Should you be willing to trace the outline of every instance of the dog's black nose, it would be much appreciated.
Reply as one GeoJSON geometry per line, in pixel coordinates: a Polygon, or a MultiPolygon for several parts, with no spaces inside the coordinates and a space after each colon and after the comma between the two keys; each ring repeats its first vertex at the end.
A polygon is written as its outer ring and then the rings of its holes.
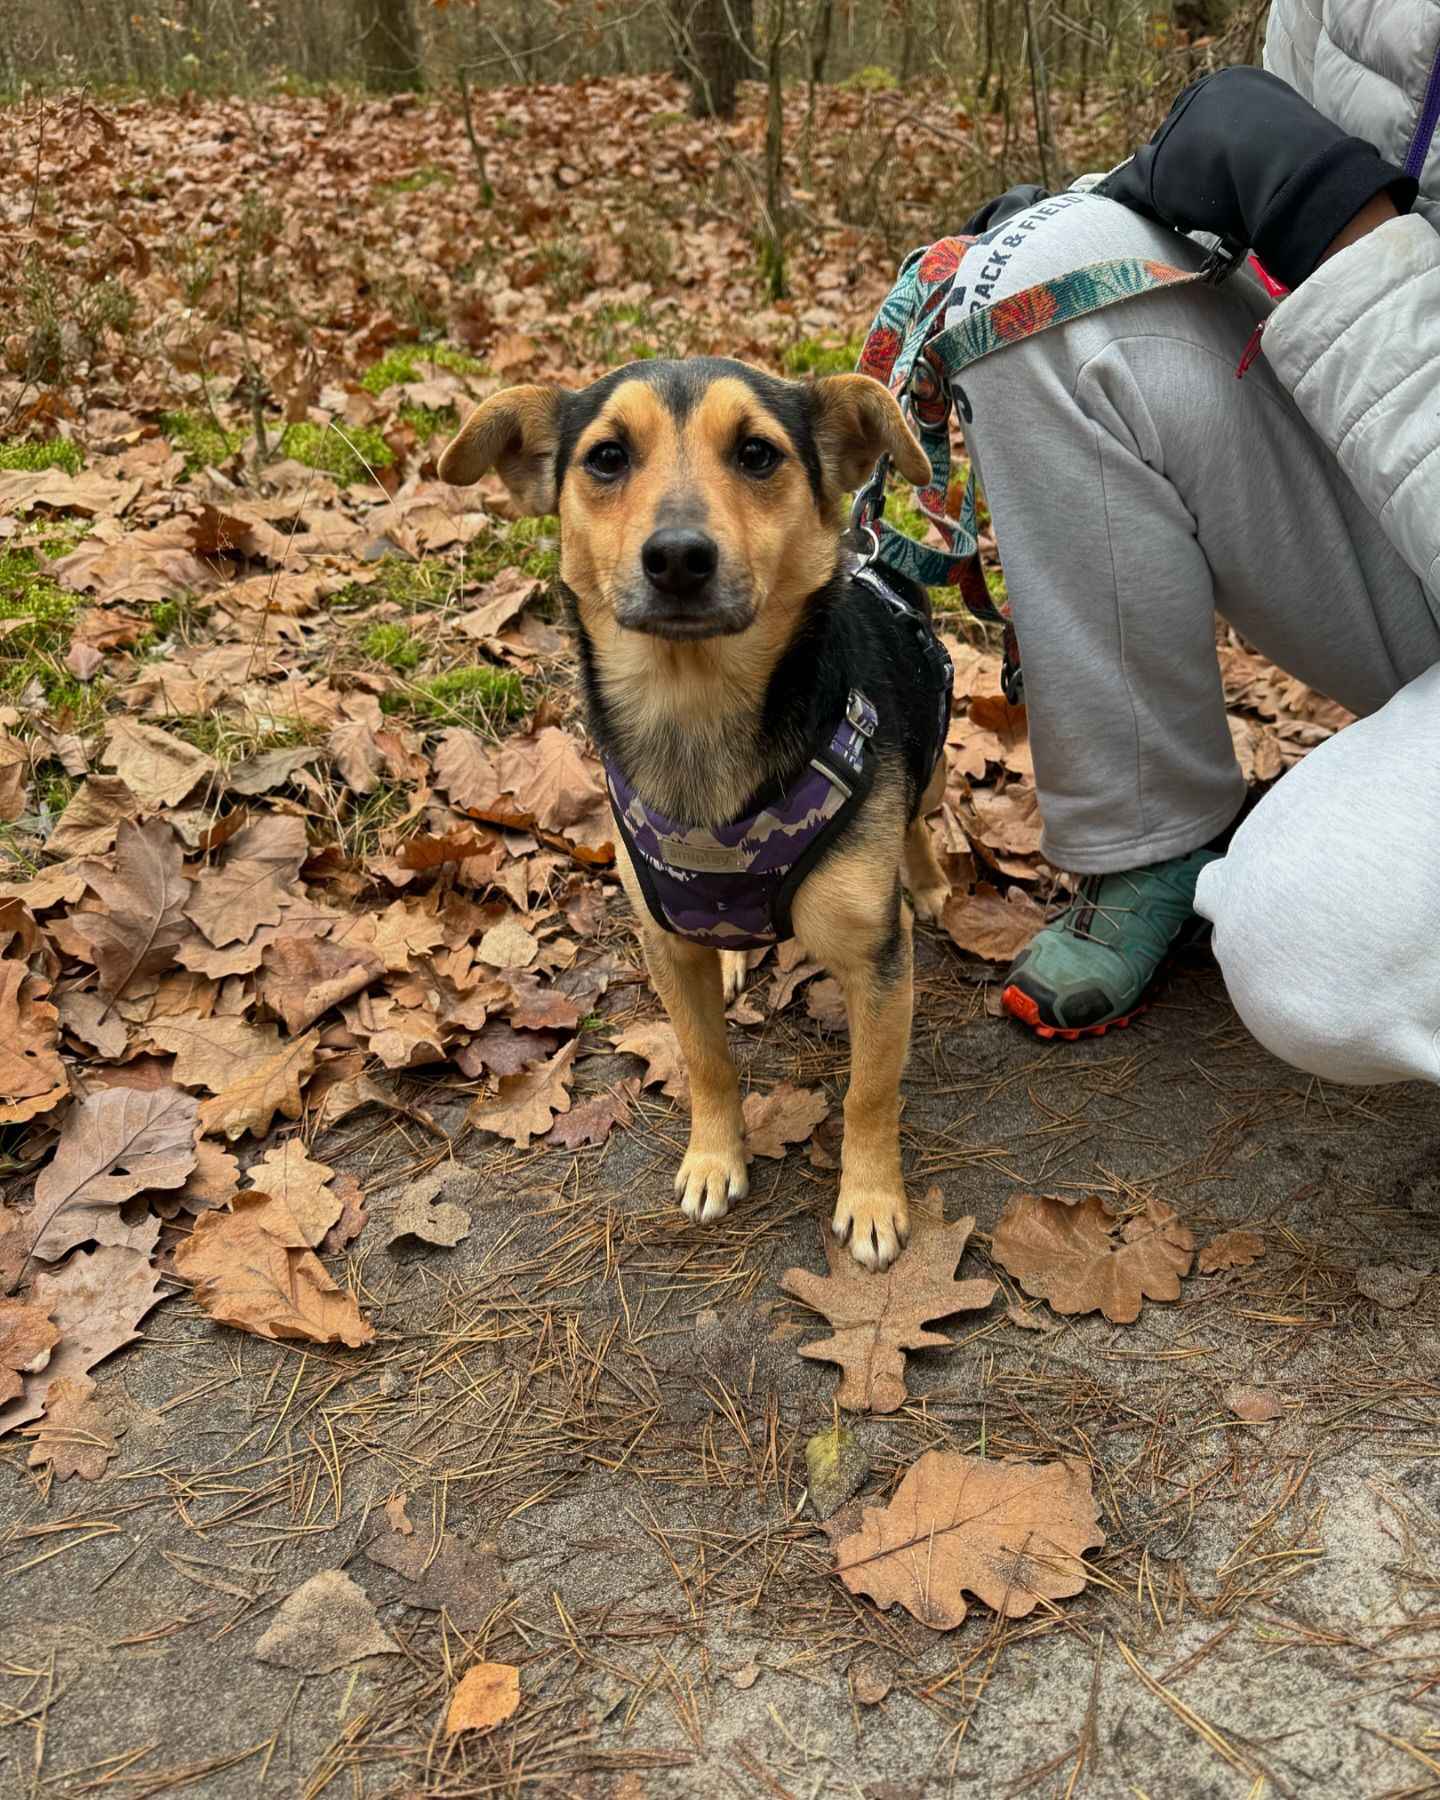
{"type": "Polygon", "coordinates": [[[719,562],[715,541],[703,532],[692,528],[666,528],[654,532],[644,544],[641,554],[642,568],[651,585],[660,592],[677,599],[691,599],[697,596],[715,574],[719,562]]]}

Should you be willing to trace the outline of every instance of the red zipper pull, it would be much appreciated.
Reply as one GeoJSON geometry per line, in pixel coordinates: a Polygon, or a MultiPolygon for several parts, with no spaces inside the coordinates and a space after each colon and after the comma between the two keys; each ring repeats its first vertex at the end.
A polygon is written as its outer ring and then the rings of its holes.
{"type": "Polygon", "coordinates": [[[1236,378],[1242,380],[1262,352],[1262,338],[1267,320],[1262,319],[1257,324],[1249,340],[1236,369],[1236,378]]]}

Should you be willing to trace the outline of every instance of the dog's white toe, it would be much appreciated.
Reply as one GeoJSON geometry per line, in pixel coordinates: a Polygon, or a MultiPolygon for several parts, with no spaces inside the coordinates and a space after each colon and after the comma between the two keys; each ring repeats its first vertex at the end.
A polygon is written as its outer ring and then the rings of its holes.
{"type": "Polygon", "coordinates": [[[748,961],[745,953],[736,951],[721,951],[724,1002],[727,1007],[737,999],[745,987],[748,974],[748,961]]]}
{"type": "Polygon", "coordinates": [[[725,1216],[732,1201],[743,1199],[748,1192],[748,1175],[742,1150],[723,1152],[688,1152],[675,1178],[675,1188],[682,1210],[688,1218],[699,1223],[710,1223],[725,1216]]]}
{"type": "Polygon", "coordinates": [[[904,1247],[909,1235],[908,1212],[903,1194],[877,1196],[858,1200],[847,1197],[842,1191],[832,1219],[832,1232],[842,1244],[848,1242],[852,1257],[868,1270],[882,1271],[892,1263],[904,1247]]]}

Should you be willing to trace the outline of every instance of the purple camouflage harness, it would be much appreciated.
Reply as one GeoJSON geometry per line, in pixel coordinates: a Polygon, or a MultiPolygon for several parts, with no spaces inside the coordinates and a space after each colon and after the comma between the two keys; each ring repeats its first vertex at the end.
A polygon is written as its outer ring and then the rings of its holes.
{"type": "MultiPolygon", "coordinates": [[[[791,904],[801,882],[865,800],[874,778],[876,709],[857,688],[850,692],[845,714],[789,787],[734,822],[714,828],[683,825],[644,803],[615,761],[604,759],[613,814],[651,914],[663,929],[710,948],[738,950],[768,946],[792,936],[791,904]]],[[[916,631],[934,687],[936,727],[930,771],[944,748],[954,682],[951,661],[926,618],[891,589],[871,567],[853,572],[865,591],[883,600],[916,631]]]]}

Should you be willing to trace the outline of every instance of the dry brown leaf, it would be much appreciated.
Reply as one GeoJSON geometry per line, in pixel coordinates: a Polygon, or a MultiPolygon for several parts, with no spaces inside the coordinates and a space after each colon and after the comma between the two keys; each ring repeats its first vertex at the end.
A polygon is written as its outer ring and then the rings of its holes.
{"type": "Polygon", "coordinates": [[[77,1475],[86,1480],[96,1480],[103,1476],[108,1460],[117,1453],[118,1443],[104,1408],[93,1399],[95,1384],[86,1377],[58,1379],[48,1389],[45,1421],[27,1431],[35,1440],[28,1459],[29,1468],[50,1467],[54,1480],[65,1481],[77,1475]]]}
{"type": "Polygon", "coordinates": [[[399,1654],[399,1648],[381,1627],[374,1604],[351,1577],[336,1568],[315,1575],[287,1597],[254,1649],[258,1659],[307,1675],[325,1674],[368,1656],[399,1654]]]}
{"type": "Polygon", "coordinates": [[[343,1203],[340,1193],[332,1188],[337,1176],[334,1169],[312,1159],[298,1136],[268,1150],[265,1156],[246,1172],[246,1188],[260,1190],[285,1206],[294,1221],[304,1246],[315,1248],[339,1219],[343,1203]]]}
{"type": "Polygon", "coordinates": [[[1388,1309],[1397,1310],[1411,1306],[1418,1298],[1424,1286],[1425,1276],[1419,1271],[1389,1264],[1363,1266],[1357,1269],[1355,1279],[1357,1291],[1365,1297],[1388,1309]]]}
{"type": "Polygon", "coordinates": [[[663,1093],[672,1098],[684,1098],[689,1090],[683,1058],[673,1027],[667,1021],[661,1020],[632,1026],[612,1040],[614,1051],[640,1057],[647,1066],[641,1082],[642,1088],[660,1084],[663,1093]]]}
{"type": "Polygon", "coordinates": [[[213,758],[165,730],[122,717],[111,721],[106,732],[105,748],[99,760],[113,768],[147,812],[176,807],[200,781],[214,774],[218,766],[213,758]]]}
{"type": "MultiPolygon", "coordinates": [[[[58,1046],[58,1011],[46,998],[51,984],[40,975],[32,974],[24,961],[0,959],[0,1124],[22,1122],[50,1110],[70,1093],[58,1046]]],[[[122,1030],[120,1049],[125,1048],[122,1030]]]]}
{"type": "Polygon", "coordinates": [[[1249,1266],[1265,1255],[1265,1241],[1259,1234],[1248,1230],[1238,1229],[1219,1234],[1202,1249],[1198,1258],[1197,1269],[1200,1274],[1207,1274],[1234,1268],[1249,1266]]]}
{"type": "Polygon", "coordinates": [[[309,935],[294,935],[283,931],[265,946],[262,957],[263,972],[257,985],[260,998],[281,1018],[291,1035],[301,1032],[326,1012],[364,990],[386,971],[381,957],[363,944],[352,944],[309,935]]]}
{"type": "Polygon", "coordinates": [[[572,1111],[556,1120],[548,1139],[574,1151],[582,1146],[603,1144],[616,1126],[624,1128],[631,1124],[633,1117],[630,1103],[638,1093],[639,1081],[628,1080],[574,1107],[572,1111]]]}
{"type": "Polygon", "coordinates": [[[385,1509],[392,1526],[365,1547],[369,1560],[406,1578],[403,1597],[407,1605],[438,1611],[443,1609],[460,1631],[471,1635],[481,1629],[492,1612],[509,1596],[493,1541],[473,1547],[445,1531],[437,1544],[429,1533],[417,1533],[400,1505],[396,1512],[388,1502],[385,1509]]]}
{"type": "Polygon", "coordinates": [[[69,857],[104,853],[114,842],[120,822],[136,817],[140,810],[139,802],[119,777],[87,777],[70,799],[47,841],[47,849],[54,855],[69,857]]]}
{"type": "Polygon", "coordinates": [[[139,1336],[138,1323],[162,1300],[159,1272],[151,1265],[149,1250],[125,1246],[109,1246],[75,1253],[56,1272],[36,1274],[31,1295],[32,1303],[52,1317],[62,1336],[42,1370],[25,1378],[25,1393],[0,1409],[0,1435],[40,1415],[49,1389],[56,1380],[79,1378],[105,1357],[139,1336]]]}
{"type": "Polygon", "coordinates": [[[249,1029],[264,1038],[270,1047],[267,1055],[256,1057],[214,1096],[201,1103],[198,1113],[203,1131],[233,1140],[249,1132],[261,1137],[269,1131],[277,1111],[290,1120],[301,1116],[301,1088],[314,1069],[321,1034],[313,1031],[301,1038],[282,1041],[270,1026],[249,1029]]]}
{"type": "Polygon", "coordinates": [[[462,1731],[487,1732],[513,1715],[520,1705],[519,1671],[514,1665],[484,1662],[469,1668],[454,1690],[447,1713],[445,1729],[448,1736],[462,1731]]]}
{"type": "Polygon", "coordinates": [[[181,1189],[163,1198],[151,1196],[151,1208],[163,1216],[174,1217],[183,1211],[196,1215],[212,1207],[228,1206],[239,1188],[239,1167],[236,1158],[213,1141],[202,1137],[197,1146],[196,1166],[181,1189]]]}
{"type": "Polygon", "coordinates": [[[448,1185],[444,1172],[431,1172],[410,1185],[391,1215],[389,1232],[385,1240],[387,1246],[410,1236],[433,1246],[453,1247],[469,1234],[473,1223],[460,1204],[439,1198],[448,1185]]]}
{"type": "Polygon", "coordinates": [[[121,1222],[120,1203],[146,1191],[181,1188],[194,1167],[197,1112],[194,1100],[172,1085],[148,1091],[95,1088],[69,1108],[53,1160],[43,1169],[35,1186],[35,1205],[29,1217],[33,1255],[51,1262],[86,1240],[115,1245],[134,1243],[133,1229],[121,1222]]]}
{"type": "Polygon", "coordinates": [[[749,1155],[783,1159],[787,1146],[806,1141],[829,1110],[829,1100],[822,1090],[798,1088],[786,1080],[768,1093],[751,1092],[745,1096],[743,1107],[746,1147],[749,1155]]]}
{"type": "Polygon", "coordinates": [[[105,910],[72,915],[71,926],[99,971],[99,991],[110,1002],[175,966],[175,951],[187,932],[183,911],[192,886],[183,873],[181,848],[168,824],[157,818],[144,823],[120,822],[113,870],[90,869],[87,882],[102,901],[105,910]]]}
{"type": "Polygon", "coordinates": [[[782,1275],[780,1288],[824,1315],[834,1328],[834,1336],[800,1347],[803,1358],[836,1362],[843,1372],[836,1396],[839,1405],[851,1411],[895,1412],[906,1399],[905,1350],[930,1347],[949,1348],[951,1340],[943,1334],[923,1329],[927,1322],[990,1306],[998,1285],[986,1279],[955,1280],[954,1275],[975,1225],[973,1216],[939,1225],[922,1214],[915,1217],[910,1242],[885,1273],[866,1272],[827,1230],[824,1236],[828,1276],[793,1267],[782,1275]]]}
{"type": "Polygon", "coordinates": [[[555,1116],[570,1111],[571,1066],[578,1049],[578,1040],[571,1040],[538,1068],[500,1079],[497,1096],[488,1100],[483,1097],[475,1102],[466,1118],[471,1125],[505,1138],[519,1147],[527,1147],[531,1139],[549,1132],[555,1116]]]}
{"type": "Polygon", "coordinates": [[[111,1009],[111,1005],[97,990],[69,988],[61,992],[57,997],[61,1025],[65,1031],[104,1058],[111,1059],[123,1056],[128,1045],[129,1033],[126,1022],[120,1012],[111,1009]]]}
{"type": "Polygon", "coordinates": [[[1144,1214],[1121,1222],[1111,1216],[1098,1196],[1090,1196],[1076,1206],[1045,1196],[1021,1194],[1010,1199],[992,1238],[992,1254],[1032,1297],[1045,1299],[1057,1313],[1069,1315],[1099,1310],[1113,1323],[1132,1323],[1138,1318],[1143,1299],[1170,1301],[1180,1297],[1180,1278],[1189,1273],[1193,1258],[1194,1236],[1165,1204],[1150,1200],[1144,1214]]]}
{"type": "Polygon", "coordinates": [[[249,941],[259,926],[278,924],[289,899],[287,888],[295,881],[307,853],[304,821],[297,817],[267,813],[249,821],[227,845],[219,865],[204,871],[184,912],[216,948],[249,941]]]}
{"type": "Polygon", "coordinates": [[[1009,961],[1023,949],[1044,924],[1044,910],[1019,888],[1012,887],[1003,898],[991,884],[980,882],[971,893],[952,892],[945,904],[940,923],[958,947],[974,956],[992,961],[1009,961]]]}
{"type": "Polygon", "coordinates": [[[482,739],[472,732],[461,728],[451,728],[442,733],[433,759],[436,785],[448,794],[453,804],[461,810],[479,809],[491,806],[499,795],[500,789],[493,755],[482,739]]]}
{"type": "Polygon", "coordinates": [[[1039,1604],[1079,1594],[1089,1576],[1083,1553],[1104,1543],[1088,1468],[1075,1458],[1044,1464],[997,1462],[937,1450],[927,1452],[908,1470],[888,1507],[864,1509],[862,1528],[835,1544],[836,1571],[850,1592],[868,1594],[883,1611],[898,1602],[933,1630],[952,1630],[966,1619],[968,1592],[1005,1618],[1026,1618],[1039,1604]]]}
{"type": "Polygon", "coordinates": [[[496,969],[516,969],[529,967],[535,960],[539,950],[537,942],[515,914],[508,914],[499,923],[486,931],[480,940],[477,953],[481,961],[496,969]]]}
{"type": "Polygon", "coordinates": [[[545,830],[557,831],[578,824],[606,798],[594,765],[586,761],[577,738],[556,726],[546,726],[532,737],[512,740],[502,746],[496,760],[497,774],[503,790],[513,795],[521,808],[545,830]]]}
{"type": "Polygon", "coordinates": [[[356,1349],[374,1340],[374,1327],[361,1317],[353,1297],[334,1283],[311,1250],[285,1238],[301,1236],[297,1230],[285,1231],[288,1210],[269,1195],[253,1190],[237,1195],[232,1212],[209,1211],[198,1220],[191,1237],[175,1251],[175,1268],[183,1278],[193,1282],[196,1302],[217,1321],[274,1340],[297,1339],[323,1344],[342,1343],[356,1349]]]}
{"type": "Polygon", "coordinates": [[[455,1060],[464,1073],[472,1078],[477,1078],[488,1072],[499,1076],[512,1075],[541,1061],[556,1048],[554,1035],[516,1030],[502,1020],[490,1021],[466,1046],[456,1053],[455,1060]]]}
{"type": "Polygon", "coordinates": [[[476,595],[476,604],[458,618],[456,624],[460,632],[474,639],[491,638],[523,609],[529,600],[542,591],[542,583],[536,577],[526,575],[520,568],[510,567],[501,570],[493,579],[479,588],[476,595]]]}
{"type": "Polygon", "coordinates": [[[1281,1416],[1283,1407],[1276,1397],[1268,1390],[1236,1386],[1226,1391],[1226,1405],[1237,1418],[1247,1423],[1264,1423],[1273,1421],[1281,1416]]]}
{"type": "Polygon", "coordinates": [[[48,1363],[51,1352],[60,1339],[60,1330],[34,1300],[0,1299],[0,1408],[21,1394],[24,1386],[21,1376],[38,1373],[48,1363]]]}

